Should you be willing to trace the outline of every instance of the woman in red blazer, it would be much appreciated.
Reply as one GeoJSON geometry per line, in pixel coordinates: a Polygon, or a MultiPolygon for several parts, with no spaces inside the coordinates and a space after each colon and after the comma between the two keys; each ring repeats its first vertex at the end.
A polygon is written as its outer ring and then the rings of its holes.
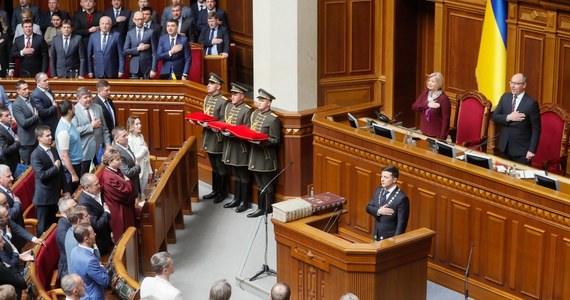
{"type": "Polygon", "coordinates": [[[420,125],[419,127],[423,134],[432,137],[443,140],[446,140],[448,135],[449,129],[451,106],[449,98],[442,89],[444,81],[442,74],[438,72],[430,74],[427,79],[426,84],[427,89],[418,96],[417,100],[413,103],[412,108],[415,111],[420,113],[420,125]]]}
{"type": "Polygon", "coordinates": [[[102,163],[106,166],[98,176],[101,187],[101,193],[103,200],[109,208],[111,216],[110,225],[113,236],[113,240],[116,244],[126,229],[131,226],[135,226],[135,207],[134,205],[137,195],[133,190],[130,179],[122,173],[120,168],[121,164],[121,157],[117,150],[112,149],[105,152],[102,157],[102,163]]]}

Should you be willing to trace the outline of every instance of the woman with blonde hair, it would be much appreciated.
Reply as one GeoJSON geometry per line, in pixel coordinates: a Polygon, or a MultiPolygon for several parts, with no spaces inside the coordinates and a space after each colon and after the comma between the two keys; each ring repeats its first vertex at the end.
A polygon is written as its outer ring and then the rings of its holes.
{"type": "Polygon", "coordinates": [[[143,193],[148,184],[152,178],[153,173],[152,168],[150,164],[150,154],[148,146],[143,137],[142,132],[142,127],[141,122],[139,116],[131,115],[127,120],[127,124],[126,128],[129,132],[129,136],[128,141],[129,147],[134,154],[137,161],[138,161],[141,168],[141,171],[139,175],[141,188],[141,193],[143,193]]]}
{"type": "Polygon", "coordinates": [[[418,96],[417,100],[413,103],[412,108],[415,111],[420,113],[420,123],[419,127],[422,133],[428,136],[443,140],[447,139],[449,128],[451,109],[451,104],[449,98],[442,89],[443,88],[444,80],[442,74],[438,72],[435,72],[428,75],[426,83],[427,89],[418,96]]]}

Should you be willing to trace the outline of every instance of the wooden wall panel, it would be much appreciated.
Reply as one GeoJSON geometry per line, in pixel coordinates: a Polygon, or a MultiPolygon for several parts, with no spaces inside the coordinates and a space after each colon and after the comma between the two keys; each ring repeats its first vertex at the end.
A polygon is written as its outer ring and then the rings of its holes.
{"type": "Polygon", "coordinates": [[[481,261],[483,266],[483,271],[485,279],[501,285],[505,283],[505,272],[507,253],[506,245],[507,221],[506,217],[491,212],[487,212],[483,227],[482,234],[484,238],[482,246],[483,257],[481,261]]]}
{"type": "Polygon", "coordinates": [[[340,106],[348,106],[356,102],[361,103],[370,102],[374,98],[375,92],[375,86],[373,82],[368,83],[334,84],[327,86],[320,85],[319,89],[319,94],[323,95],[323,97],[328,105],[336,104],[340,106]]]}
{"type": "Polygon", "coordinates": [[[469,11],[464,11],[450,8],[446,10],[445,22],[446,24],[445,51],[443,73],[446,83],[446,91],[457,93],[468,90],[477,89],[477,82],[475,76],[475,71],[477,63],[483,20],[483,16],[469,11]]]}
{"type": "Polygon", "coordinates": [[[355,176],[346,176],[345,178],[349,185],[346,189],[351,191],[351,196],[349,199],[349,209],[355,212],[355,214],[350,216],[350,224],[363,233],[371,232],[374,227],[374,221],[367,213],[363,207],[359,207],[360,203],[357,201],[350,201],[350,199],[369,199],[372,197],[366,192],[375,188],[373,185],[376,180],[377,173],[370,168],[353,167],[353,170],[347,170],[347,172],[343,172],[343,174],[355,174],[355,176]]]}
{"type": "Polygon", "coordinates": [[[320,40],[319,47],[325,51],[319,51],[319,63],[322,68],[320,77],[325,78],[334,75],[349,73],[349,69],[347,62],[348,28],[346,12],[347,12],[347,4],[343,1],[323,1],[322,8],[319,12],[322,23],[327,30],[322,33],[322,38],[320,38],[321,34],[318,35],[320,40]]]}
{"type": "Polygon", "coordinates": [[[470,221],[470,207],[472,206],[467,203],[458,200],[452,199],[449,204],[449,222],[448,220],[449,228],[449,247],[448,252],[450,265],[464,270],[466,267],[468,258],[470,241],[470,229],[473,225],[470,221]]]}
{"type": "Polygon", "coordinates": [[[556,96],[553,102],[562,105],[563,107],[570,108],[570,93],[568,92],[568,88],[570,85],[570,39],[566,38],[560,38],[558,41],[558,59],[559,63],[558,68],[558,81],[556,93],[556,96]]]}
{"type": "MultiPolygon", "coordinates": [[[[183,110],[178,110],[168,109],[163,111],[163,122],[159,122],[162,124],[166,124],[170,128],[181,128],[185,125],[183,124],[185,115],[183,110]]],[[[177,130],[164,130],[164,144],[167,150],[171,150],[178,149],[183,141],[184,136],[182,131],[177,130]]]]}
{"type": "Polygon", "coordinates": [[[557,266],[557,270],[555,278],[555,298],[560,299],[570,299],[570,285],[566,283],[570,282],[570,239],[566,238],[562,240],[561,250],[559,254],[562,258],[562,263],[557,266]]]}
{"type": "Polygon", "coordinates": [[[327,174],[323,179],[324,186],[326,191],[336,191],[336,193],[339,193],[344,179],[342,175],[345,172],[342,172],[343,165],[340,160],[332,157],[325,157],[325,165],[324,174],[327,174]]]}
{"type": "Polygon", "coordinates": [[[519,72],[523,72],[528,78],[528,83],[526,87],[526,92],[530,95],[536,95],[535,97],[541,96],[542,90],[544,71],[544,60],[546,56],[545,49],[546,36],[542,33],[538,33],[533,31],[521,30],[520,34],[520,59],[519,72]]]}
{"type": "Polygon", "coordinates": [[[374,36],[370,35],[370,32],[374,32],[373,23],[374,18],[373,1],[354,1],[352,5],[351,14],[351,20],[352,34],[350,38],[351,43],[351,72],[360,72],[371,73],[373,72],[374,48],[374,36]]]}
{"type": "Polygon", "coordinates": [[[541,229],[533,227],[529,225],[524,225],[519,248],[527,250],[522,252],[519,258],[520,268],[520,273],[518,275],[520,279],[520,288],[522,293],[528,296],[536,299],[540,298],[543,274],[544,260],[543,262],[544,254],[545,231],[541,229]]]}
{"type": "Polygon", "coordinates": [[[253,86],[253,5],[252,0],[233,0],[231,1],[218,1],[218,6],[226,11],[231,31],[231,42],[236,44],[234,56],[236,76],[235,81],[244,83],[253,86]]]}

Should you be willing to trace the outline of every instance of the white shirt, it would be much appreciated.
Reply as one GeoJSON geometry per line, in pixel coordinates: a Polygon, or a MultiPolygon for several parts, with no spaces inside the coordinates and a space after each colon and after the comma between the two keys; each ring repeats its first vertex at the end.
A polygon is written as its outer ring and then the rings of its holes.
{"type": "Polygon", "coordinates": [[[140,297],[143,298],[149,296],[154,296],[161,300],[183,300],[182,294],[180,290],[176,288],[168,281],[160,277],[156,276],[154,277],[145,277],[141,284],[140,293],[140,297]]]}

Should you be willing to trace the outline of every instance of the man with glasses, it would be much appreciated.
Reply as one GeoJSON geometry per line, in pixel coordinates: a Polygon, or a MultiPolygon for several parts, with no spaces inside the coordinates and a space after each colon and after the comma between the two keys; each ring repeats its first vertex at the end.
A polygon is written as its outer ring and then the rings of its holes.
{"type": "Polygon", "coordinates": [[[492,117],[494,122],[502,125],[498,146],[501,153],[508,159],[522,164],[529,165],[536,152],[541,131],[540,111],[537,101],[525,93],[527,78],[521,73],[513,75],[510,81],[510,92],[503,94],[492,117]]]}
{"type": "Polygon", "coordinates": [[[144,23],[143,13],[139,11],[134,13],[133,20],[135,24],[134,28],[128,31],[123,50],[124,54],[131,57],[129,66],[130,78],[133,79],[143,79],[155,78],[157,67],[156,50],[157,52],[158,35],[154,33],[153,29],[143,27],[144,23]]]}

